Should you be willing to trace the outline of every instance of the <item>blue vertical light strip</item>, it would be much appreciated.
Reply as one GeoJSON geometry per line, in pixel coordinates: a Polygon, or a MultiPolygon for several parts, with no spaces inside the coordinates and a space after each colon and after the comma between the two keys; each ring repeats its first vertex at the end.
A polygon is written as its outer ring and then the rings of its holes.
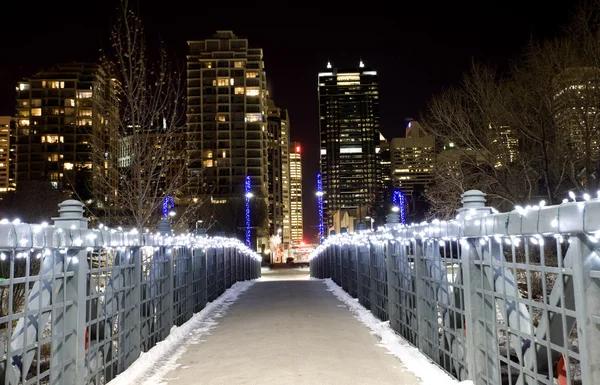
{"type": "Polygon", "coordinates": [[[318,199],[319,221],[319,243],[322,244],[324,240],[324,231],[323,208],[323,199],[322,182],[321,175],[319,172],[317,175],[317,193],[318,199]]]}
{"type": "Polygon", "coordinates": [[[399,209],[400,221],[403,225],[404,224],[406,223],[405,212],[405,198],[403,194],[400,190],[395,190],[393,194],[393,205],[398,207],[399,209]]]}
{"type": "Polygon", "coordinates": [[[162,219],[166,220],[168,217],[170,210],[172,210],[175,206],[174,198],[172,196],[168,195],[164,198],[162,205],[162,219]]]}
{"type": "Polygon", "coordinates": [[[245,235],[246,241],[246,246],[251,247],[251,236],[250,213],[250,202],[251,184],[251,180],[250,176],[247,176],[245,182],[245,199],[246,197],[245,206],[246,231],[245,235]]]}

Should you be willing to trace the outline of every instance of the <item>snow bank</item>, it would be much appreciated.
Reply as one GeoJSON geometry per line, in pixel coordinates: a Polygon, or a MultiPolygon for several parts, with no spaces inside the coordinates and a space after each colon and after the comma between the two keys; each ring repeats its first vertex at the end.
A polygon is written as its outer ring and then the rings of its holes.
{"type": "Polygon", "coordinates": [[[218,323],[213,319],[222,317],[231,304],[255,282],[245,281],[236,283],[222,295],[214,301],[210,303],[202,310],[180,327],[174,326],[166,339],[158,343],[146,353],[141,353],[140,357],[128,368],[108,383],[107,385],[160,385],[163,378],[166,374],[178,367],[177,360],[186,352],[186,345],[197,343],[213,329],[218,323]]]}
{"type": "Polygon", "coordinates": [[[429,385],[473,385],[473,381],[464,381],[460,382],[453,378],[432,362],[416,348],[404,340],[392,330],[389,325],[389,321],[383,322],[378,319],[368,310],[361,305],[334,282],[330,279],[324,279],[329,291],[331,292],[351,310],[355,317],[370,329],[372,333],[381,338],[381,342],[377,345],[384,347],[392,354],[398,358],[408,370],[412,372],[421,379],[422,384],[429,385]]]}

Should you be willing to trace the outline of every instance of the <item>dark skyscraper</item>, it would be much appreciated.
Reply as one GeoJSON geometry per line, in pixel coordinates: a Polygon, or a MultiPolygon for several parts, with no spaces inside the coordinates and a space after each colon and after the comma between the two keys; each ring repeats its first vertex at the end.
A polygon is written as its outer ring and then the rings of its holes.
{"type": "Polygon", "coordinates": [[[379,89],[377,72],[364,67],[362,60],[357,69],[334,69],[328,62],[327,71],[318,73],[318,89],[320,118],[319,122],[320,132],[320,167],[322,175],[324,196],[323,201],[326,220],[329,228],[333,227],[334,215],[346,211],[359,222],[363,222],[366,216],[372,216],[377,190],[377,160],[376,149],[379,145],[380,118],[379,113],[379,89]]]}

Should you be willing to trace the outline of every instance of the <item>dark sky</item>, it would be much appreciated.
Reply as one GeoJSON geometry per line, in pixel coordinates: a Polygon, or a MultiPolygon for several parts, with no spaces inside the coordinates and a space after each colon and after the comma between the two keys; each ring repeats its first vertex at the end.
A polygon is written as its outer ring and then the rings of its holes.
{"type": "MultiPolygon", "coordinates": [[[[239,36],[248,37],[250,46],[263,48],[269,87],[276,104],[290,111],[292,139],[303,143],[305,239],[310,242],[316,233],[317,215],[315,191],[318,162],[318,130],[317,75],[329,58],[334,67],[356,67],[360,58],[380,74],[382,130],[387,137],[401,136],[407,117],[418,118],[433,94],[456,84],[473,60],[493,65],[503,71],[531,38],[537,39],[554,36],[567,19],[577,1],[542,1],[532,0],[510,1],[446,1],[438,5],[431,1],[416,1],[410,6],[397,1],[392,9],[368,2],[344,3],[337,8],[284,8],[282,3],[251,3],[249,8],[209,8],[209,2],[171,0],[153,2],[140,0],[139,11],[144,21],[149,45],[162,39],[172,55],[184,66],[187,40],[210,37],[216,30],[232,30],[239,36]]],[[[73,61],[97,61],[100,48],[106,47],[111,22],[115,19],[117,0],[87,1],[62,0],[58,1],[2,1],[0,8],[1,25],[0,40],[0,115],[14,115],[16,81],[58,62],[73,61]]]]}

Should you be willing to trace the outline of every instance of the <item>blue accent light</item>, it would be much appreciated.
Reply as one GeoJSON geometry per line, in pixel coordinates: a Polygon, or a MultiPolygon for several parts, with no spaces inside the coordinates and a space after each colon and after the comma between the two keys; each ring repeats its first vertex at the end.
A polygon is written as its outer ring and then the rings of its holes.
{"type": "Polygon", "coordinates": [[[319,172],[317,175],[317,189],[319,217],[319,228],[318,226],[319,234],[319,243],[322,244],[324,240],[324,231],[323,208],[323,199],[322,182],[321,175],[319,172]]]}
{"type": "Polygon", "coordinates": [[[175,206],[174,198],[170,195],[167,195],[163,201],[162,206],[162,219],[167,220],[169,215],[169,213],[175,206]]]}
{"type": "Polygon", "coordinates": [[[405,224],[406,224],[405,211],[405,198],[403,194],[400,190],[395,190],[393,194],[393,204],[394,206],[399,208],[400,222],[400,223],[405,224]]]}
{"type": "Polygon", "coordinates": [[[250,215],[250,208],[251,186],[251,180],[250,176],[247,176],[245,182],[245,195],[246,199],[245,204],[245,213],[246,227],[245,240],[246,246],[251,247],[251,238],[250,215]]]}

